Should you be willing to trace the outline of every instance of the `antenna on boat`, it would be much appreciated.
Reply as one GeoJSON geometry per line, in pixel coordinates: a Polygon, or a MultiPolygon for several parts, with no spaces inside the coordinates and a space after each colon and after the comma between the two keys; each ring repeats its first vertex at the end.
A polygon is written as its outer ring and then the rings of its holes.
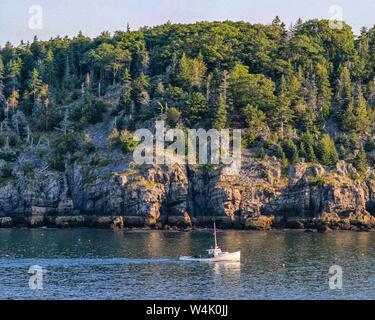
{"type": "Polygon", "coordinates": [[[217,244],[216,229],[216,222],[214,222],[214,232],[215,246],[215,250],[218,246],[217,244]]]}

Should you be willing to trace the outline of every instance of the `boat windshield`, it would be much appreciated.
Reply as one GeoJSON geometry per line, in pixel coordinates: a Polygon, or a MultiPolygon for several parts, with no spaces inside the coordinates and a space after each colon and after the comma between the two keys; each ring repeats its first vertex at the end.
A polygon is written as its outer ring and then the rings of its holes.
{"type": "Polygon", "coordinates": [[[216,257],[220,254],[222,253],[221,249],[218,247],[210,249],[207,250],[209,258],[210,257],[216,257]]]}

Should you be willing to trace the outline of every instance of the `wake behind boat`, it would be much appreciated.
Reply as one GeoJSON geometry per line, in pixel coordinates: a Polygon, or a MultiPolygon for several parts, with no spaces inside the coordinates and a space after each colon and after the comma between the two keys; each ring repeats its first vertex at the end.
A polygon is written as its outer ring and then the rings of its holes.
{"type": "Polygon", "coordinates": [[[204,256],[182,256],[181,255],[180,260],[187,261],[192,261],[213,262],[223,262],[227,261],[234,262],[239,262],[240,260],[240,251],[235,252],[231,253],[227,252],[222,252],[222,250],[218,247],[217,243],[216,230],[216,225],[214,222],[214,234],[215,244],[214,248],[213,248],[206,250],[208,255],[204,256]]]}

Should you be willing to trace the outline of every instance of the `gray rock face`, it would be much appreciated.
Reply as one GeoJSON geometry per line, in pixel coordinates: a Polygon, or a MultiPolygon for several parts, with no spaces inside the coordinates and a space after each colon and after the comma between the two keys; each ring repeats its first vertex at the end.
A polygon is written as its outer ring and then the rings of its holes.
{"type": "Polygon", "coordinates": [[[223,226],[237,228],[268,229],[274,226],[290,227],[299,229],[308,224],[311,229],[311,221],[340,225],[350,229],[351,223],[373,224],[374,220],[371,214],[375,214],[375,182],[373,178],[369,178],[364,181],[348,178],[356,172],[354,168],[344,163],[339,163],[336,169],[328,171],[320,165],[302,163],[290,168],[288,175],[283,177],[280,165],[274,158],[264,163],[247,158],[239,175],[224,175],[223,168],[213,169],[201,169],[183,165],[138,167],[108,174],[103,174],[92,169],[88,174],[87,169],[77,163],[64,173],[48,171],[34,180],[20,179],[0,187],[0,226],[4,228],[23,223],[30,226],[51,225],[60,227],[75,226],[115,227],[132,226],[154,226],[171,225],[183,227],[209,224],[214,219],[223,226]]]}

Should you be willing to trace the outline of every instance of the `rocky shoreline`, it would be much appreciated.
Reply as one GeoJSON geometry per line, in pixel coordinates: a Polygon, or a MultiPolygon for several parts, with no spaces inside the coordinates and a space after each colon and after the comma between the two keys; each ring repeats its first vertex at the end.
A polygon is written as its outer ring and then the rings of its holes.
{"type": "MultiPolygon", "coordinates": [[[[207,217],[195,218],[193,223],[184,222],[173,223],[173,221],[160,221],[154,225],[147,225],[145,220],[138,217],[111,216],[67,215],[62,216],[53,216],[45,217],[41,216],[25,217],[20,216],[12,217],[0,217],[0,228],[39,228],[43,227],[64,229],[65,228],[92,228],[122,230],[161,230],[188,231],[212,228],[213,219],[207,219],[207,217]]],[[[256,231],[275,230],[283,230],[288,229],[309,232],[330,233],[335,230],[366,232],[375,231],[375,224],[374,219],[362,216],[356,218],[335,220],[321,219],[302,219],[294,217],[289,219],[263,216],[244,221],[230,221],[227,219],[215,219],[217,226],[222,229],[237,230],[252,230],[256,231]]]]}
{"type": "Polygon", "coordinates": [[[63,172],[45,171],[31,180],[23,177],[0,186],[0,228],[25,227],[33,228],[44,227],[70,228],[75,227],[104,228],[148,228],[161,230],[171,228],[186,230],[203,227],[212,227],[213,221],[222,229],[250,230],[293,229],[326,232],[333,230],[366,231],[375,230],[375,176],[374,169],[370,168],[365,178],[357,179],[355,167],[341,160],[335,167],[328,168],[321,165],[303,162],[290,166],[286,173],[277,159],[270,158],[266,161],[260,161],[244,155],[240,174],[232,176],[226,167],[197,167],[179,164],[169,165],[133,166],[130,159],[123,158],[119,161],[100,167],[89,167],[77,162],[63,172]]]}

